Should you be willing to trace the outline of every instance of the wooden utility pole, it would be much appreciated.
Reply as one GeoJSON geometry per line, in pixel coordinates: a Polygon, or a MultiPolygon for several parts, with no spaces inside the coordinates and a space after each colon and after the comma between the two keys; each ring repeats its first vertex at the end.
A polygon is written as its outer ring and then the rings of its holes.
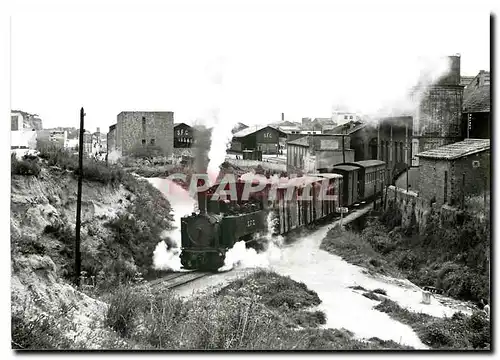
{"type": "Polygon", "coordinates": [[[470,113],[468,114],[467,115],[467,138],[471,137],[470,136],[471,124],[471,117],[472,117],[470,113]]]}
{"type": "Polygon", "coordinates": [[[77,199],[76,229],[75,246],[75,269],[76,285],[79,286],[80,284],[81,262],[80,243],[81,216],[82,185],[83,171],[83,158],[84,128],[84,109],[82,106],[80,113],[80,126],[79,149],[79,169],[77,199]]]}
{"type": "Polygon", "coordinates": [[[462,177],[462,209],[466,208],[465,207],[465,186],[466,174],[467,173],[463,172],[462,177]]]}
{"type": "Polygon", "coordinates": [[[408,156],[409,145],[408,144],[408,123],[406,123],[406,127],[405,128],[406,132],[406,136],[405,143],[406,141],[405,148],[405,162],[407,163],[406,176],[406,190],[408,194],[409,186],[409,169],[410,167],[408,163],[409,163],[408,156]]]}
{"type": "MultiPolygon", "coordinates": [[[[343,163],[345,163],[345,141],[344,139],[345,135],[342,135],[342,151],[343,159],[343,163]]],[[[343,131],[346,132],[346,130],[343,131]]]]}

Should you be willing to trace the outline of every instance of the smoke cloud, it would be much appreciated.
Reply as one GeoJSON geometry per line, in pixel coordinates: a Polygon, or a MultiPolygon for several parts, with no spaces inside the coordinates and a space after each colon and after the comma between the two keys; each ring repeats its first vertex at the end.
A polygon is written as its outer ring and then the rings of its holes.
{"type": "Polygon", "coordinates": [[[253,248],[246,248],[245,241],[240,241],[234,244],[232,248],[227,251],[224,266],[218,270],[220,271],[227,271],[236,268],[245,268],[268,267],[272,264],[280,261],[282,257],[282,248],[284,241],[283,237],[279,236],[273,236],[273,229],[277,220],[271,212],[267,219],[268,229],[267,233],[263,235],[263,239],[265,242],[267,247],[264,251],[259,253],[253,248]]]}
{"type": "Polygon", "coordinates": [[[191,213],[195,206],[195,201],[190,197],[189,192],[169,179],[153,178],[149,178],[148,181],[159,190],[169,200],[172,210],[174,219],[173,223],[174,227],[172,230],[164,231],[162,235],[162,240],[157,245],[153,257],[153,267],[157,270],[164,270],[181,271],[180,255],[181,239],[181,232],[180,223],[182,217],[191,213]]]}
{"type": "Polygon", "coordinates": [[[420,57],[413,63],[411,60],[406,67],[407,73],[404,78],[396,82],[397,86],[388,93],[386,98],[382,95],[383,101],[380,102],[380,106],[376,111],[371,113],[366,111],[364,113],[368,115],[368,118],[374,119],[383,117],[400,116],[415,116],[422,100],[429,88],[450,71],[451,62],[449,58],[445,57],[434,58],[428,57],[420,57]]]}

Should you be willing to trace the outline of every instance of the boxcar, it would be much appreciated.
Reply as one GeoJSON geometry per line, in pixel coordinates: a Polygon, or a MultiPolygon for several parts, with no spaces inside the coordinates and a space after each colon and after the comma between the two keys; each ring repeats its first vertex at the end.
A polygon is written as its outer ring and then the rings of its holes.
{"type": "Polygon", "coordinates": [[[323,212],[324,216],[328,216],[336,212],[336,208],[340,206],[340,200],[342,189],[343,183],[343,179],[342,175],[338,174],[330,173],[321,173],[317,174],[310,174],[310,176],[323,178],[329,180],[328,186],[327,195],[336,197],[333,199],[323,199],[322,204],[323,212]]]}
{"type": "Polygon", "coordinates": [[[274,208],[279,221],[278,233],[283,234],[299,227],[306,226],[317,220],[323,216],[321,200],[319,196],[323,178],[307,176],[290,179],[287,183],[278,185],[276,200],[274,204],[274,208]]]}

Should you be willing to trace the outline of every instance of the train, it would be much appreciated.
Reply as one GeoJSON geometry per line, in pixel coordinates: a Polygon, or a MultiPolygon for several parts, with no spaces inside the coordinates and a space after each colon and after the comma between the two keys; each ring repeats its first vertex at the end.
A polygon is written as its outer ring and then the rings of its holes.
{"type": "MultiPolygon", "coordinates": [[[[348,162],[336,165],[331,168],[319,169],[317,173],[293,178],[280,179],[277,183],[266,177],[247,179],[241,177],[232,183],[223,184],[223,196],[221,196],[221,183],[216,183],[204,191],[198,192],[198,211],[181,218],[181,253],[180,257],[183,268],[192,270],[215,271],[223,267],[227,251],[233,247],[236,242],[245,241],[248,246],[258,246],[257,235],[272,232],[273,235],[285,235],[295,230],[306,227],[337,215],[342,208],[351,208],[360,204],[381,196],[385,185],[386,163],[379,160],[367,160],[355,162],[348,162]],[[245,188],[251,186],[261,190],[251,192],[245,196],[245,188]],[[269,216],[273,219],[272,229],[269,229],[269,216]]],[[[204,180],[200,179],[198,185],[203,185],[204,180]]]]}

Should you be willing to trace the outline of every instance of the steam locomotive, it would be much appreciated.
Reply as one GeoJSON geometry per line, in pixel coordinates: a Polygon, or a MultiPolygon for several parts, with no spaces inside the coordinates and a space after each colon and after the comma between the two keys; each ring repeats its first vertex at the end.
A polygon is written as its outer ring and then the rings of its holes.
{"type": "Polygon", "coordinates": [[[232,183],[226,183],[221,193],[221,183],[214,184],[206,190],[198,193],[198,202],[199,212],[181,218],[181,237],[182,241],[181,263],[184,268],[215,271],[223,266],[226,253],[237,242],[243,240],[250,246],[259,246],[255,235],[270,232],[281,235],[336,215],[339,207],[351,207],[363,201],[369,201],[381,195],[385,182],[385,162],[377,160],[366,160],[357,162],[338,164],[329,169],[321,169],[318,173],[289,179],[283,178],[277,183],[265,178],[248,180],[241,178],[232,183]],[[268,229],[268,215],[275,219],[273,229],[268,229]],[[249,186],[262,190],[251,192],[247,199],[245,195],[245,186],[247,195],[249,186]]]}

